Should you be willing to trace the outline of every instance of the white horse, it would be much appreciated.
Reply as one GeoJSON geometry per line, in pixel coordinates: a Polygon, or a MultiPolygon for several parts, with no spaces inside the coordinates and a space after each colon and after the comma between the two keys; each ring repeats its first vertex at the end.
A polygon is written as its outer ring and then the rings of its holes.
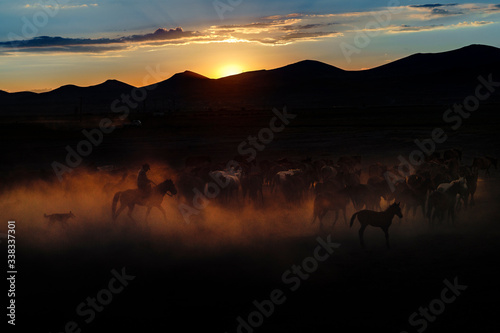
{"type": "Polygon", "coordinates": [[[437,190],[443,193],[444,193],[454,185],[457,183],[459,183],[460,189],[464,189],[467,190],[467,182],[466,178],[462,177],[460,177],[460,178],[449,183],[442,183],[438,185],[437,190]]]}

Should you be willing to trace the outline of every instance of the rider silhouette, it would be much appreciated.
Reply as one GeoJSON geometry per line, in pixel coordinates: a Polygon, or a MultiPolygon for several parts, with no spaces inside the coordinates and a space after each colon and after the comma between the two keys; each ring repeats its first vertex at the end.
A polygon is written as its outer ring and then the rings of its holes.
{"type": "Polygon", "coordinates": [[[144,197],[148,197],[150,194],[152,189],[150,185],[155,183],[147,177],[147,173],[150,169],[150,165],[146,163],[142,167],[139,172],[137,178],[137,185],[138,189],[142,192],[143,196],[144,197]]]}

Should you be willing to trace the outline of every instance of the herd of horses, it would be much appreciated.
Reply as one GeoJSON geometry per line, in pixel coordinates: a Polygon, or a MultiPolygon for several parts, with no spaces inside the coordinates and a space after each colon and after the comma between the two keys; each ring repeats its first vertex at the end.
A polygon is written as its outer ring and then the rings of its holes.
{"type": "Polygon", "coordinates": [[[403,209],[406,215],[415,217],[420,210],[430,225],[447,222],[455,224],[457,212],[475,204],[474,196],[476,191],[479,172],[483,170],[488,175],[491,167],[497,167],[497,160],[491,157],[474,157],[472,164],[467,165],[463,163],[461,149],[451,149],[430,155],[425,162],[413,168],[385,165],[377,162],[362,168],[362,158],[358,156],[342,156],[336,160],[328,159],[314,159],[296,160],[282,159],[274,161],[267,160],[247,162],[243,159],[236,160],[238,167],[227,168],[228,163],[213,163],[209,157],[198,157],[187,160],[184,169],[179,172],[175,182],[167,180],[154,188],[151,196],[145,199],[137,189],[119,192],[114,195],[112,206],[112,215],[115,220],[125,208],[129,208],[128,214],[131,219],[135,204],[148,207],[146,219],[153,207],[158,207],[166,220],[166,214],[161,205],[164,196],[179,194],[177,200],[191,206],[198,196],[208,195],[216,187],[216,196],[209,196],[223,207],[237,207],[244,202],[250,202],[257,208],[264,207],[272,201],[281,201],[285,206],[294,207],[303,204],[306,200],[314,198],[313,223],[318,219],[322,230],[324,217],[331,211],[335,213],[333,225],[338,221],[340,212],[347,225],[347,210],[351,203],[356,212],[350,220],[351,228],[356,218],[361,225],[359,232],[360,244],[364,246],[363,235],[364,229],[369,225],[380,228],[385,232],[387,248],[389,245],[388,231],[394,216],[403,217],[403,209]],[[382,211],[381,203],[385,203],[388,208],[382,211]],[[121,205],[117,210],[118,201],[121,205]]]}

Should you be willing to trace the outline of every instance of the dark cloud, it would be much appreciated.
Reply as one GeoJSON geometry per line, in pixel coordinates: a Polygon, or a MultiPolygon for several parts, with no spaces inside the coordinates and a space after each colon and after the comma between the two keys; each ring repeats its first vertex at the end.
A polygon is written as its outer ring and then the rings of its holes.
{"type": "Polygon", "coordinates": [[[500,4],[490,4],[489,7],[484,9],[484,12],[489,14],[491,13],[495,13],[500,11],[500,4]]]}
{"type": "Polygon", "coordinates": [[[128,43],[133,43],[176,40],[184,38],[196,36],[196,32],[186,31],[179,27],[174,29],[165,29],[161,28],[152,33],[141,35],[135,35],[116,38],[112,39],[108,38],[93,39],[79,38],[70,38],[43,36],[38,37],[28,40],[18,40],[7,42],[0,42],[0,48],[9,49],[14,49],[26,52],[30,50],[38,52],[52,52],[56,51],[65,52],[85,52],[96,53],[105,52],[111,50],[117,50],[126,48],[128,43]],[[121,46],[109,47],[113,44],[125,44],[121,46]]]}
{"type": "Polygon", "coordinates": [[[436,16],[447,16],[460,15],[464,12],[450,11],[442,7],[454,7],[459,5],[455,3],[456,4],[435,4],[413,5],[408,6],[411,8],[428,9],[431,15],[436,16]]]}
{"type": "MultiPolygon", "coordinates": [[[[113,46],[107,45],[102,46],[92,45],[82,45],[60,46],[39,47],[35,48],[19,48],[15,49],[16,52],[27,53],[31,52],[44,53],[92,53],[96,54],[108,52],[113,51],[121,51],[127,49],[129,46],[126,44],[118,44],[113,46]]],[[[0,55],[7,55],[13,52],[6,52],[0,51],[0,55]]]]}
{"type": "Polygon", "coordinates": [[[453,6],[457,6],[458,4],[456,3],[454,4],[433,4],[415,5],[411,5],[408,7],[417,8],[433,8],[440,7],[453,6]]]}
{"type": "Polygon", "coordinates": [[[281,40],[288,41],[292,40],[305,39],[312,39],[320,37],[322,37],[334,34],[334,32],[320,32],[308,33],[300,32],[296,32],[282,37],[281,40]]]}
{"type": "Polygon", "coordinates": [[[57,37],[41,36],[28,40],[19,40],[8,42],[0,42],[0,47],[11,48],[35,48],[40,47],[63,46],[93,45],[99,45],[117,43],[121,41],[106,38],[100,39],[83,39],[67,38],[57,37]]]}
{"type": "Polygon", "coordinates": [[[218,29],[226,29],[247,28],[265,28],[274,26],[282,24],[285,24],[285,21],[273,21],[271,22],[258,22],[240,25],[237,24],[233,25],[225,25],[217,26],[218,29]]]}
{"type": "Polygon", "coordinates": [[[298,19],[306,17],[308,15],[297,13],[291,13],[293,14],[281,15],[276,15],[264,17],[261,19],[270,20],[277,20],[294,19],[298,19]]]}
{"type": "Polygon", "coordinates": [[[336,24],[338,23],[323,23],[319,24],[315,24],[299,25],[288,25],[283,27],[282,29],[285,30],[305,30],[319,28],[331,26],[336,24]]]}
{"type": "Polygon", "coordinates": [[[434,29],[444,27],[443,23],[438,25],[418,26],[402,25],[397,28],[398,29],[393,29],[393,31],[404,32],[415,32],[434,29]]]}
{"type": "Polygon", "coordinates": [[[142,35],[135,35],[128,37],[123,37],[122,40],[126,41],[135,42],[152,41],[156,41],[176,39],[191,37],[195,35],[195,33],[190,31],[183,31],[183,28],[178,27],[174,29],[169,29],[159,28],[153,33],[142,35]]]}
{"type": "Polygon", "coordinates": [[[431,14],[434,15],[446,16],[449,15],[459,15],[464,13],[462,12],[451,12],[447,10],[439,8],[434,8],[433,10],[432,8],[431,14]]]}

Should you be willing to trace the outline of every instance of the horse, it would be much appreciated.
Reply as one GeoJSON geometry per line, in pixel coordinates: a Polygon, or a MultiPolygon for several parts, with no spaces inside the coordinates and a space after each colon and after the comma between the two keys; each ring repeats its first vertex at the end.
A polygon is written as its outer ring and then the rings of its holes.
{"type": "Polygon", "coordinates": [[[165,194],[172,196],[177,194],[177,190],[172,180],[168,179],[153,188],[148,196],[144,196],[144,193],[138,189],[131,189],[116,193],[113,198],[112,205],[112,217],[114,222],[123,210],[128,206],[128,215],[131,220],[135,221],[132,214],[135,205],[144,206],[148,207],[145,219],[146,223],[151,210],[154,207],[158,208],[162,213],[166,222],[167,220],[165,211],[161,206],[165,194]],[[118,201],[120,201],[121,205],[117,211],[116,209],[118,201]]]}
{"type": "Polygon", "coordinates": [[[253,173],[251,174],[246,174],[242,176],[241,181],[241,185],[243,197],[245,199],[248,193],[249,198],[254,204],[259,202],[264,206],[263,185],[264,179],[261,173],[253,173]]]}
{"type": "Polygon", "coordinates": [[[192,203],[196,195],[195,189],[202,192],[205,186],[205,181],[200,177],[198,175],[187,172],[184,172],[179,175],[177,179],[177,185],[179,196],[181,201],[188,203],[192,203]]]}
{"type": "Polygon", "coordinates": [[[320,231],[322,228],[322,220],[328,211],[332,210],[336,213],[334,222],[333,223],[333,227],[336,223],[339,215],[339,211],[342,211],[343,213],[345,223],[347,224],[346,212],[346,208],[349,203],[350,199],[345,190],[335,192],[322,192],[316,195],[314,202],[314,208],[313,219],[311,223],[312,225],[318,217],[320,225],[320,231]]]}
{"type": "Polygon", "coordinates": [[[494,158],[488,156],[486,157],[478,157],[474,158],[472,166],[473,169],[480,170],[485,170],[485,174],[489,176],[489,170],[491,166],[494,166],[496,170],[497,168],[498,160],[494,158]]]}
{"type": "Polygon", "coordinates": [[[400,203],[394,203],[388,207],[385,211],[379,212],[368,210],[362,210],[355,213],[352,217],[350,223],[351,228],[357,216],[357,218],[361,225],[359,232],[359,236],[360,242],[362,247],[365,248],[364,240],[363,235],[365,228],[369,225],[376,227],[380,227],[384,231],[386,240],[386,245],[388,249],[390,249],[388,229],[392,223],[393,218],[396,214],[400,218],[404,218],[400,207],[400,203]]]}
{"type": "MultiPolygon", "coordinates": [[[[217,183],[220,187],[220,193],[219,198],[223,203],[227,203],[234,199],[238,200],[238,194],[241,183],[240,180],[241,176],[241,172],[237,172],[232,169],[230,170],[218,170],[209,172],[209,177],[217,183]]],[[[209,189],[209,181],[204,188],[206,194],[209,189]]]]}
{"type": "Polygon", "coordinates": [[[417,194],[410,186],[405,183],[399,183],[394,194],[396,200],[402,203],[407,219],[410,215],[410,210],[412,210],[412,217],[415,218],[418,207],[421,207],[424,217],[425,215],[425,196],[423,202],[421,200],[417,194]]]}
{"type": "Polygon", "coordinates": [[[467,170],[468,168],[465,170],[469,171],[464,176],[467,182],[468,192],[469,197],[470,195],[470,205],[474,207],[475,203],[474,196],[477,189],[478,174],[478,170],[467,170]]]}
{"type": "Polygon", "coordinates": [[[298,169],[295,169],[282,172],[278,172],[275,177],[276,178],[276,182],[279,187],[280,188],[285,200],[288,205],[292,204],[296,204],[302,202],[305,198],[306,192],[307,194],[308,185],[304,179],[303,176],[302,170],[298,169]]]}
{"type": "Polygon", "coordinates": [[[441,222],[444,218],[444,213],[448,212],[448,220],[451,220],[453,225],[455,222],[455,211],[457,203],[457,195],[459,195],[459,201],[467,191],[467,183],[465,178],[462,177],[449,183],[440,184],[437,188],[437,190],[430,194],[428,199],[427,218],[429,219],[429,223],[432,225],[434,218],[438,217],[441,222]]]}
{"type": "Polygon", "coordinates": [[[463,186],[462,187],[467,185],[466,179],[464,177],[460,177],[460,178],[454,180],[448,183],[440,183],[437,188],[438,191],[443,192],[443,193],[447,191],[458,183],[459,186],[463,186]]]}
{"type": "Polygon", "coordinates": [[[377,192],[372,186],[365,184],[360,184],[352,186],[347,186],[346,189],[347,192],[352,201],[353,205],[356,210],[360,210],[364,207],[367,209],[375,209],[380,208],[380,202],[381,194],[377,193],[377,192]]]}

